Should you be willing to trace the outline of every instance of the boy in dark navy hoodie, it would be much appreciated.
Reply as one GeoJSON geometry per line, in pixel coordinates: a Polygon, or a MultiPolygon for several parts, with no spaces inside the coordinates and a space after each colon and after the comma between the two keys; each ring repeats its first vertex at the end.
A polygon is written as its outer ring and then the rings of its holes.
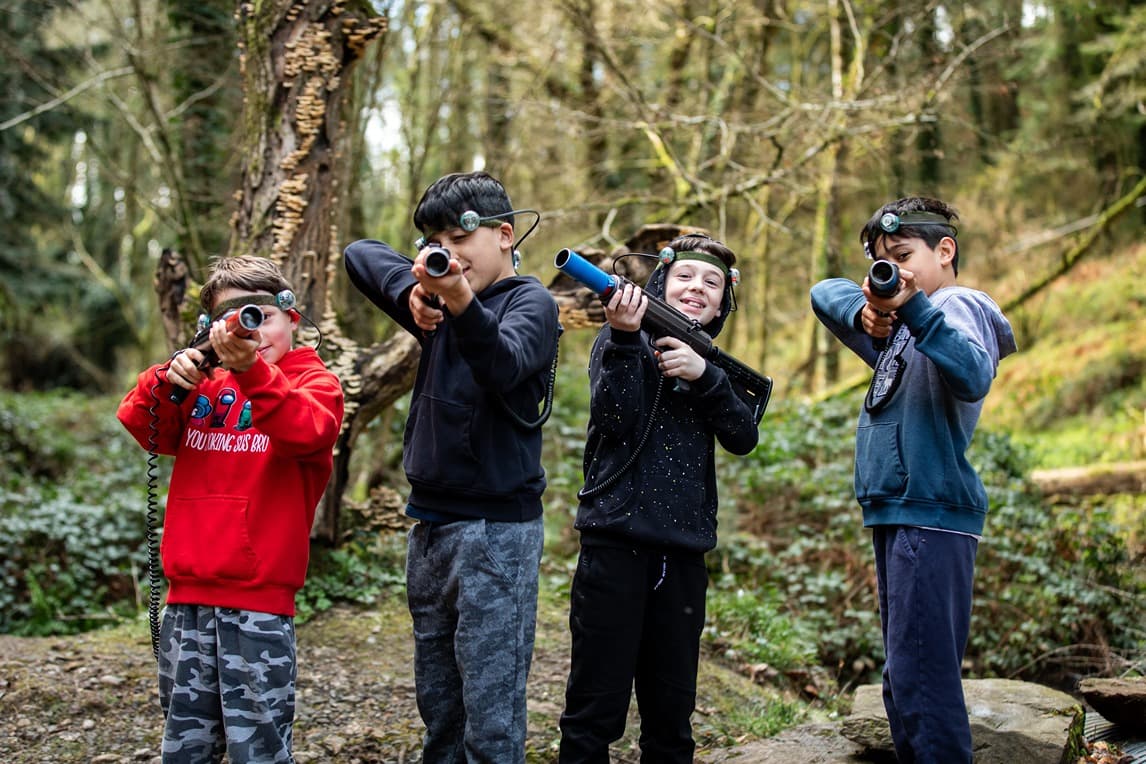
{"type": "Polygon", "coordinates": [[[415,638],[415,673],[418,707],[426,727],[422,758],[425,762],[523,762],[526,727],[526,681],[533,649],[540,554],[543,546],[542,496],[546,483],[540,461],[542,442],[537,403],[546,397],[559,334],[557,304],[536,277],[517,275],[513,209],[502,183],[484,173],[446,175],[427,188],[414,213],[414,224],[423,235],[417,257],[412,261],[380,241],[358,240],[345,249],[345,264],[354,286],[421,342],[422,350],[405,432],[403,464],[411,487],[406,513],[417,521],[408,538],[407,591],[415,638]],[[451,256],[446,274],[433,277],[425,266],[431,245],[447,248],[451,256]]]}
{"type": "Polygon", "coordinates": [[[987,497],[979,477],[964,456],[1000,360],[1016,350],[1012,329],[996,303],[986,293],[956,285],[959,255],[954,211],[942,201],[917,197],[897,200],[881,207],[864,226],[860,237],[868,258],[889,261],[899,266],[899,285],[891,296],[877,296],[867,279],[862,286],[845,279],[827,279],[811,289],[812,308],[820,321],[876,371],[856,428],[855,494],[863,509],[865,527],[872,527],[884,645],[883,696],[899,762],[950,763],[972,761],[970,726],[962,689],[961,666],[969,630],[975,557],[987,510],[987,497]]]}
{"type": "MultiPolygon", "coordinates": [[[[689,721],[695,702],[700,636],[704,625],[707,573],[703,554],[715,546],[717,518],[715,440],[733,454],[744,455],[757,446],[758,432],[751,407],[737,396],[725,372],[673,337],[652,338],[640,328],[649,298],[631,283],[616,291],[605,307],[607,322],[592,348],[589,371],[591,390],[590,415],[584,461],[585,481],[574,526],[581,534],[581,550],[571,592],[572,659],[561,726],[560,762],[609,762],[608,745],[622,736],[634,685],[640,714],[642,761],[692,762],[695,746],[689,721]]],[[[704,235],[687,235],[673,239],[662,253],[670,262],[655,269],[645,290],[698,322],[712,337],[718,333],[733,305],[734,255],[726,246],[704,235]]]]}

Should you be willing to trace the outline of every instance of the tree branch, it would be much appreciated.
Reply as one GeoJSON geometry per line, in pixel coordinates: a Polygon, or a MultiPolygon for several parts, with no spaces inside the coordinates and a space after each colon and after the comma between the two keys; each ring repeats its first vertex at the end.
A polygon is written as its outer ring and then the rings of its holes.
{"type": "Polygon", "coordinates": [[[0,123],[0,132],[5,131],[59,106],[86,91],[101,84],[105,81],[130,74],[135,70],[128,66],[105,71],[77,85],[60,95],[38,106],[31,110],[15,116],[5,121],[0,123]]]}

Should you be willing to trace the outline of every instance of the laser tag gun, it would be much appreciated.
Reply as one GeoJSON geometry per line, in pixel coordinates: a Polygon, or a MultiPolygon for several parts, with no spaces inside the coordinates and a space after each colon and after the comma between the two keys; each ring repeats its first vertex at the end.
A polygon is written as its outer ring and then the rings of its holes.
{"type": "MultiPolygon", "coordinates": [[[[224,315],[227,331],[243,338],[250,337],[252,333],[260,327],[264,319],[262,310],[257,305],[249,304],[224,315]]],[[[220,365],[220,361],[209,339],[210,323],[195,335],[189,347],[200,351],[205,357],[198,367],[202,371],[220,365]]],[[[191,390],[175,385],[168,398],[172,402],[181,405],[191,390]]]]}
{"type": "Polygon", "coordinates": [[[900,279],[899,268],[896,263],[886,260],[876,260],[870,267],[868,276],[869,286],[873,294],[885,298],[893,296],[898,290],[900,279]]]}
{"type": "MultiPolygon", "coordinates": [[[[870,291],[877,296],[886,298],[894,295],[898,291],[900,279],[899,268],[896,263],[886,260],[875,260],[869,269],[868,278],[870,291]]],[[[895,335],[896,327],[893,325],[891,334],[887,337],[882,338],[872,337],[872,344],[874,349],[882,352],[886,347],[891,336],[895,335]]]]}
{"type": "MultiPolygon", "coordinates": [[[[724,370],[738,395],[752,408],[755,422],[759,424],[769,401],[773,385],[772,378],[761,375],[731,356],[720,350],[698,322],[682,313],[658,298],[648,294],[648,303],[641,327],[655,337],[670,336],[682,341],[703,358],[724,370]]],[[[566,247],[557,253],[554,263],[557,268],[598,294],[603,303],[607,301],[615,290],[623,287],[629,281],[618,275],[610,275],[566,247]]]]}
{"type": "Polygon", "coordinates": [[[423,262],[427,274],[432,277],[439,278],[449,273],[451,258],[451,254],[448,249],[440,246],[430,246],[425,255],[423,262]]]}

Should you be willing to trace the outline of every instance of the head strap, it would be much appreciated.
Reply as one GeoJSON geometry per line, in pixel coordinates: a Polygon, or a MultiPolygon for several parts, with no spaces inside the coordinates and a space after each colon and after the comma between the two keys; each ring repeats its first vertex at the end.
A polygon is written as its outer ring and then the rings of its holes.
{"type": "Polygon", "coordinates": [[[925,224],[937,224],[950,226],[951,224],[948,218],[942,214],[925,211],[912,211],[899,214],[892,212],[886,212],[880,216],[879,223],[880,228],[886,233],[895,233],[902,225],[925,224]]]}
{"type": "Polygon", "coordinates": [[[729,267],[720,258],[705,252],[685,250],[677,252],[670,247],[665,247],[657,254],[661,264],[666,266],[676,261],[689,260],[696,260],[707,263],[716,267],[727,277],[730,271],[729,267]]]}
{"type": "Polygon", "coordinates": [[[272,295],[268,293],[254,293],[230,299],[216,305],[210,321],[213,322],[222,318],[229,312],[247,305],[264,305],[273,306],[285,311],[291,310],[295,305],[295,298],[292,290],[282,290],[278,294],[272,295]]]}
{"type": "MultiPolygon", "coordinates": [[[[515,252],[524,239],[530,235],[540,222],[540,213],[534,209],[522,208],[485,216],[473,210],[466,210],[459,216],[458,225],[463,231],[470,233],[482,226],[494,228],[499,227],[505,218],[521,214],[531,214],[535,217],[531,226],[512,244],[515,252]]],[[[440,231],[431,231],[415,239],[414,245],[416,249],[422,250],[440,231]]],[[[520,255],[514,255],[519,259],[520,255]]]]}

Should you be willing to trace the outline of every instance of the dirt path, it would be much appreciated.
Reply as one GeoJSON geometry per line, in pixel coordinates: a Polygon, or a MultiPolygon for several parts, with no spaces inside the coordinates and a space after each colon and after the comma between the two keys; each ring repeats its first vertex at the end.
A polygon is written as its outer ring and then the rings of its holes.
{"type": "MultiPolygon", "coordinates": [[[[138,622],[107,631],[64,638],[21,638],[0,635],[0,762],[7,764],[120,764],[157,761],[161,719],[155,697],[154,663],[145,622],[138,622]]],[[[295,733],[295,753],[298,764],[390,762],[420,762],[421,723],[415,705],[409,616],[400,593],[369,610],[334,609],[299,627],[299,705],[295,733]]],[[[537,641],[529,688],[530,728],[527,759],[534,764],[554,761],[558,737],[556,720],[561,711],[568,656],[564,602],[555,596],[542,600],[537,641]]],[[[724,708],[747,708],[767,700],[769,692],[729,670],[706,663],[701,672],[702,691],[694,721],[701,749],[714,751],[746,734],[727,722],[724,708]]],[[[637,761],[634,723],[614,752],[616,761],[637,761]]]]}

